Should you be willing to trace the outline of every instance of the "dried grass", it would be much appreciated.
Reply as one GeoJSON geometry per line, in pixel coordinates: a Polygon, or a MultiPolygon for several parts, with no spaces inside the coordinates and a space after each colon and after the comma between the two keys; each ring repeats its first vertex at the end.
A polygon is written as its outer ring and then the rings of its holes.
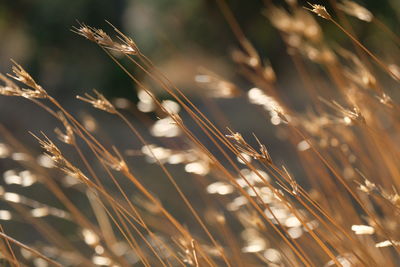
{"type": "MultiPolygon", "coordinates": [[[[267,4],[266,16],[281,34],[305,87],[311,111],[302,113],[295,110],[280,97],[276,84],[277,76],[267,60],[261,60],[256,50],[246,38],[225,2],[218,0],[218,4],[242,47],[231,55],[253,87],[247,90],[203,68],[195,80],[206,88],[208,98],[243,98],[263,113],[284,134],[285,142],[291,146],[307,177],[302,176],[275,162],[266,145],[255,135],[251,141],[233,129],[221,129],[214,123],[142,53],[133,40],[111,25],[116,35],[115,39],[103,30],[80,24],[73,31],[98,45],[138,87],[138,110],[144,113],[154,112],[160,119],[148,127],[151,134],[160,139],[158,144],[150,143],[131,121],[123,109],[132,105],[127,100],[109,101],[99,91],[77,98],[123,122],[140,149],[123,152],[96,136],[86,122],[77,119],[30,76],[21,66],[14,62],[13,75],[1,75],[0,95],[25,98],[40,106],[59,121],[64,130],[56,129],[56,135],[63,144],[59,145],[45,134],[34,134],[47,157],[35,157],[0,124],[0,159],[13,161],[26,171],[20,173],[10,169],[4,173],[5,182],[23,187],[38,186],[56,198],[60,204],[57,208],[1,187],[0,197],[11,209],[0,211],[0,220],[22,222],[42,236],[43,240],[30,244],[23,244],[0,230],[1,257],[13,266],[183,266],[397,266],[399,261],[400,170],[398,162],[400,151],[398,139],[400,106],[390,97],[391,91],[381,86],[382,76],[369,64],[372,60],[391,79],[398,81],[393,65],[389,65],[369,50],[322,5],[310,4],[309,10],[337,27],[355,43],[355,53],[339,47],[331,48],[324,38],[321,28],[311,14],[293,1],[284,9],[267,4]],[[159,168],[161,177],[139,177],[127,160],[128,156],[142,157],[159,168]],[[163,202],[148,185],[166,178],[179,207],[163,202]],[[318,74],[308,67],[312,62],[326,72],[326,80],[335,90],[336,100],[332,99],[312,81],[318,74]],[[170,100],[161,100],[152,86],[142,83],[127,69],[133,65],[169,96],[170,100]],[[77,202],[67,196],[67,190],[72,190],[87,200],[91,212],[82,209],[77,202]],[[186,191],[181,180],[170,168],[177,164],[186,180],[191,182],[191,191],[186,191]],[[74,234],[65,235],[60,227],[48,222],[50,217],[70,226],[74,234]]],[[[344,1],[337,9],[368,23],[375,21],[371,12],[350,1],[344,1]]],[[[389,30],[389,36],[395,41],[397,36],[389,30]]],[[[219,110],[216,114],[228,115],[219,110]]]]}

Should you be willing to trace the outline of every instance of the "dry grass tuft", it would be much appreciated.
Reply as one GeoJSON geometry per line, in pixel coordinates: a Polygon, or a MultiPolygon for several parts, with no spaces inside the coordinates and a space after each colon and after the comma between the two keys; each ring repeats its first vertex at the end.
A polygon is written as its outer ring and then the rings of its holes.
{"type": "MultiPolygon", "coordinates": [[[[0,210],[0,221],[20,223],[42,237],[36,242],[20,242],[6,234],[10,224],[0,228],[1,258],[12,266],[330,266],[398,266],[400,247],[399,219],[400,211],[400,178],[398,134],[400,130],[398,95],[384,85],[399,81],[395,65],[387,63],[363,45],[347,25],[345,13],[368,23],[378,23],[370,11],[353,2],[343,1],[338,5],[339,19],[322,5],[312,4],[307,9],[334,25],[354,43],[354,52],[337,45],[332,48],[323,35],[323,30],[310,13],[292,0],[286,8],[267,5],[265,15],[281,35],[305,91],[301,93],[308,108],[306,112],[297,110],[282,97],[279,88],[279,76],[267,59],[262,59],[245,35],[225,1],[217,0],[218,4],[240,45],[232,54],[233,60],[251,86],[246,88],[203,68],[194,80],[204,87],[208,103],[213,104],[206,114],[180,89],[175,86],[139,49],[133,40],[111,25],[117,37],[112,37],[103,30],[80,24],[73,31],[99,46],[137,86],[138,103],[134,121],[128,112],[134,104],[123,98],[111,101],[97,91],[77,98],[123,123],[124,127],[113,129],[94,119],[79,121],[14,61],[13,75],[1,75],[0,95],[22,97],[42,108],[57,120],[64,130],[56,128],[55,133],[61,144],[49,134],[32,134],[42,148],[44,154],[37,156],[32,153],[4,127],[0,124],[0,161],[10,161],[16,168],[4,171],[5,186],[0,188],[0,197],[8,209],[0,210]],[[289,148],[287,156],[296,159],[301,167],[295,168],[276,159],[274,150],[265,143],[264,132],[257,132],[249,139],[227,124],[232,118],[213,101],[224,98],[241,100],[265,117],[265,130],[276,129],[277,138],[289,148]],[[95,132],[99,126],[111,131],[125,131],[133,136],[125,147],[116,148],[112,141],[103,139],[95,132]],[[36,187],[56,200],[56,206],[37,201],[29,192],[30,187],[36,187]],[[142,82],[128,69],[133,66],[151,82],[142,82]],[[142,121],[149,131],[145,134],[134,125],[142,121]],[[142,164],[149,164],[152,174],[143,175],[142,164]],[[157,93],[159,88],[170,98],[165,100],[157,93]],[[148,113],[156,115],[157,121],[150,120],[148,113]],[[161,194],[159,184],[169,197],[161,194]],[[70,198],[71,192],[81,200],[70,198]]],[[[386,28],[390,40],[396,41],[397,35],[386,28]]]]}

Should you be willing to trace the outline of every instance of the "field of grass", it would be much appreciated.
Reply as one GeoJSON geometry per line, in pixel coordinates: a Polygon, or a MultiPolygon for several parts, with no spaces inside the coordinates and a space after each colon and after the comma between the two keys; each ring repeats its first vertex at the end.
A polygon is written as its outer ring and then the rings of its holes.
{"type": "Polygon", "coordinates": [[[135,85],[136,102],[123,98],[106,98],[99,89],[76,96],[77,100],[89,105],[85,116],[76,116],[77,112],[59,101],[24,67],[12,60],[12,74],[1,74],[0,98],[13,97],[27,100],[20,105],[32,106],[32,113],[23,115],[25,120],[39,120],[46,115],[54,121],[54,131],[32,131],[31,135],[43,152],[38,154],[0,121],[0,167],[3,177],[0,189],[0,252],[2,266],[292,266],[399,266],[400,238],[399,224],[400,206],[400,110],[398,89],[400,80],[399,53],[400,39],[397,31],[388,27],[368,10],[352,1],[329,1],[329,7],[310,3],[307,7],[290,0],[279,6],[266,1],[262,14],[276,29],[276,38],[280,38],[292,63],[287,69],[294,73],[289,91],[282,87],[283,82],[266,56],[274,51],[258,51],[246,36],[226,1],[216,0],[217,5],[237,41],[237,47],[229,52],[238,78],[232,80],[205,66],[199,66],[197,75],[191,78],[199,85],[196,93],[177,87],[133,40],[106,20],[102,29],[79,22],[72,28],[73,32],[93,43],[93,49],[100,49],[135,85]],[[362,24],[370,24],[384,37],[381,41],[385,52],[369,49],[357,35],[362,24]],[[345,46],[324,34],[326,28],[349,41],[345,46]]]}

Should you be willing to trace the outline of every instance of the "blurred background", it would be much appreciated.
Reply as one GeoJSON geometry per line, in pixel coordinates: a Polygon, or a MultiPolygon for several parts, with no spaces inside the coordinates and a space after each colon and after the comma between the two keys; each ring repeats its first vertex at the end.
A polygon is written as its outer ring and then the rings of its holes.
{"type": "MultiPolygon", "coordinates": [[[[31,1],[27,0],[5,0],[0,2],[0,72],[10,72],[10,57],[22,64],[41,84],[55,95],[64,98],[91,88],[96,88],[110,96],[122,96],[133,97],[132,86],[127,78],[103,53],[99,48],[70,31],[73,26],[77,26],[77,21],[106,30],[111,30],[104,20],[109,21],[128,35],[132,36],[144,53],[159,65],[173,81],[181,85],[191,85],[193,78],[190,72],[200,66],[204,66],[224,75],[233,76],[235,68],[230,61],[230,50],[238,45],[230,31],[215,1],[211,0],[123,0],[107,1],[79,0],[71,2],[56,0],[31,1]]],[[[269,59],[278,74],[286,74],[287,66],[285,48],[276,31],[262,13],[264,8],[263,0],[246,2],[233,0],[228,2],[248,38],[258,50],[262,57],[269,59]]],[[[372,13],[393,30],[400,29],[396,20],[399,2],[395,0],[381,1],[366,0],[358,2],[369,9],[372,13]]],[[[369,47],[379,53],[385,51],[381,46],[379,33],[370,34],[375,28],[367,24],[352,20],[360,38],[369,47]]],[[[320,19],[327,36],[339,43],[347,42],[345,36],[320,19]]],[[[330,1],[319,1],[326,6],[330,1]]]]}
{"type": "MultiPolygon", "coordinates": [[[[137,99],[134,85],[125,73],[113,63],[100,48],[70,30],[80,22],[112,32],[105,19],[134,39],[143,52],[179,87],[202,109],[205,105],[200,96],[202,89],[195,84],[194,79],[199,67],[204,67],[217,73],[246,91],[254,86],[238,75],[237,68],[231,59],[231,51],[239,46],[214,0],[209,0],[76,0],[72,1],[52,0],[2,0],[0,4],[0,73],[11,73],[10,57],[23,66],[39,84],[62,103],[64,107],[80,118],[94,114],[106,129],[99,133],[118,146],[136,149],[140,148],[129,132],[121,129],[121,123],[77,100],[75,96],[95,88],[111,99],[124,97],[135,103],[137,99]]],[[[302,102],[302,88],[295,70],[280,36],[263,14],[264,1],[247,1],[233,0],[227,1],[243,30],[263,59],[269,60],[278,78],[278,88],[294,107],[304,109],[302,102]]],[[[41,148],[27,131],[52,133],[56,121],[31,103],[22,99],[0,96],[0,122],[18,139],[38,153],[41,148]]],[[[234,129],[249,137],[254,131],[268,147],[276,160],[291,164],[294,171],[297,167],[284,143],[277,142],[271,123],[253,109],[243,100],[218,100],[217,104],[227,116],[234,129]]],[[[391,47],[383,47],[391,44],[379,42],[383,35],[374,25],[349,18],[361,42],[385,60],[390,61],[393,56],[391,47]]],[[[396,0],[379,1],[373,0],[358,1],[395,32],[399,33],[400,1],[396,0]]],[[[351,46],[348,38],[326,21],[317,18],[330,42],[351,46]]],[[[158,174],[151,168],[144,168],[140,160],[131,164],[146,177],[158,174]]],[[[163,184],[153,185],[152,190],[167,194],[170,189],[166,190],[163,184]]],[[[0,161],[1,172],[13,166],[0,161]]],[[[26,195],[38,197],[35,191],[26,191],[26,195]]],[[[319,4],[329,5],[329,1],[320,1],[319,4]]],[[[138,79],[147,79],[138,73],[138,79]]],[[[278,4],[283,1],[273,1],[278,4]]]]}

